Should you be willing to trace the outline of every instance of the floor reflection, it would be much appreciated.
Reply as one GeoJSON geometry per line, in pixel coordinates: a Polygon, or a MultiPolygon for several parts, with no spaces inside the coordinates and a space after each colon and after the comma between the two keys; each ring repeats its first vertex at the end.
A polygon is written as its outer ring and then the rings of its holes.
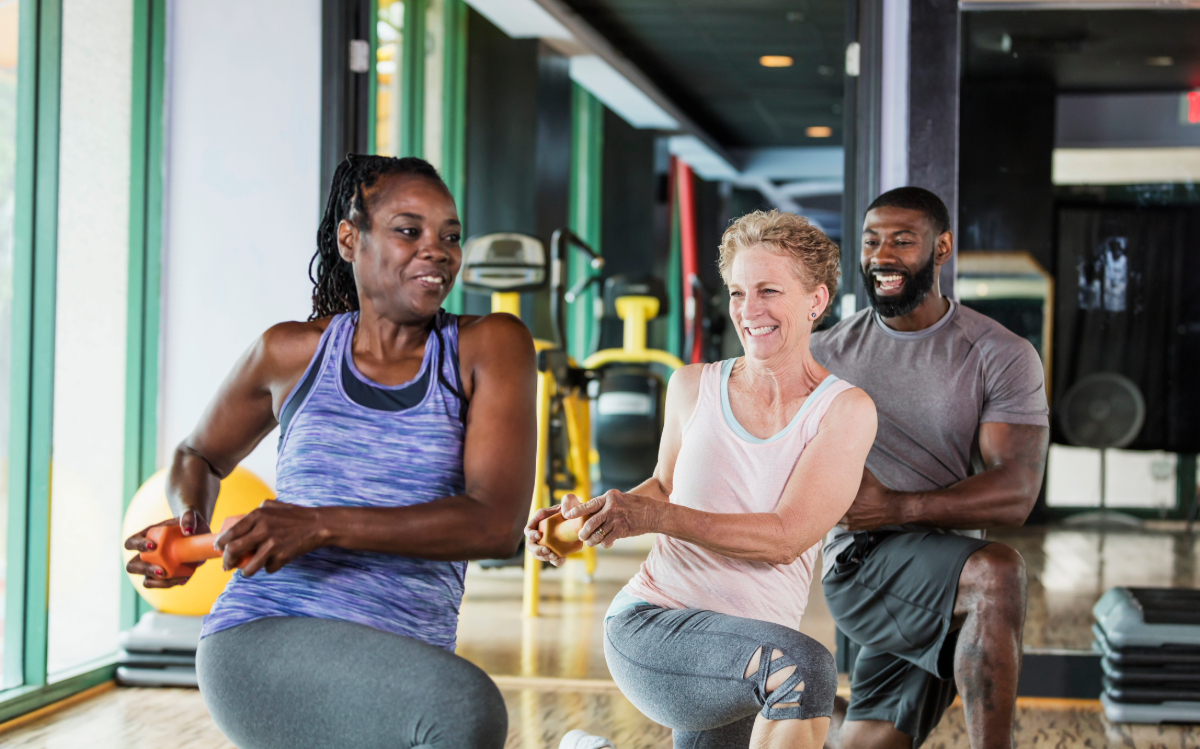
{"type": "MultiPolygon", "coordinates": [[[[603,656],[602,618],[610,601],[637,569],[646,554],[644,548],[628,546],[602,552],[594,582],[582,581],[582,567],[576,563],[543,573],[541,617],[527,620],[521,618],[521,569],[490,570],[469,569],[459,632],[459,653],[494,675],[583,679],[609,679],[603,656]]],[[[1089,650],[1091,645],[1091,608],[1104,592],[1114,586],[1182,587],[1200,588],[1200,569],[1195,562],[1200,552],[1200,538],[1184,533],[1183,523],[1151,522],[1142,530],[1101,532],[1060,527],[1034,527],[991,533],[990,538],[1015,547],[1026,560],[1029,580],[1025,643],[1027,649],[1089,650]]],[[[800,629],[834,651],[834,627],[819,582],[815,581],[800,629]]]]}
{"type": "Polygon", "coordinates": [[[1148,522],[1142,530],[1104,532],[1057,527],[1035,527],[991,533],[989,537],[1012,546],[1020,552],[1026,561],[1028,577],[1028,603],[1024,645],[1028,649],[1054,649],[1091,650],[1092,606],[1112,586],[1200,588],[1200,571],[1196,564],[1200,543],[1196,535],[1186,533],[1181,522],[1148,522]]]}

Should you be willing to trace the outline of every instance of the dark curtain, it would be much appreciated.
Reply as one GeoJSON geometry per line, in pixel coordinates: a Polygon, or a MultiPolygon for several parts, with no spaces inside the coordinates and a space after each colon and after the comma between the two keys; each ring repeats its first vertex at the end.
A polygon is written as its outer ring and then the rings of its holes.
{"type": "MultiPolygon", "coordinates": [[[[1200,450],[1200,305],[1194,300],[1200,293],[1200,219],[1195,208],[1104,207],[1061,207],[1058,212],[1053,404],[1060,404],[1071,385],[1088,374],[1107,371],[1124,374],[1140,386],[1147,408],[1144,429],[1130,448],[1194,453],[1200,450]]],[[[1052,419],[1055,442],[1067,442],[1057,418],[1052,419]]]]}

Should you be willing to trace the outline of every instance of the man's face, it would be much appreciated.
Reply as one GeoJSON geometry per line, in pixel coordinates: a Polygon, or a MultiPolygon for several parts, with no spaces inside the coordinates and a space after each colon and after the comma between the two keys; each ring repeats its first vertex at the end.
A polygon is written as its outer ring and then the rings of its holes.
{"type": "Polygon", "coordinates": [[[874,309],[884,318],[894,318],[908,315],[918,307],[933,287],[936,273],[936,251],[939,236],[924,213],[916,210],[893,207],[880,207],[868,212],[864,220],[861,255],[861,269],[868,296],[874,309]]]}

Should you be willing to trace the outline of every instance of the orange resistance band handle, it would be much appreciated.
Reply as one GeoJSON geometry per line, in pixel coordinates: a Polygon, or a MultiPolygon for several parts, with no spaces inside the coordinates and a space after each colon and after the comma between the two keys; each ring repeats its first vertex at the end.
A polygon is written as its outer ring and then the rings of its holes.
{"type": "MultiPolygon", "coordinates": [[[[138,555],[142,561],[163,568],[166,574],[164,578],[185,577],[191,575],[192,571],[187,565],[222,556],[222,552],[215,549],[213,545],[218,533],[211,533],[188,536],[184,536],[180,527],[177,525],[152,527],[146,531],[146,537],[155,543],[155,550],[142,552],[138,555]]],[[[222,532],[229,529],[244,515],[226,517],[221,529],[222,532]]],[[[242,559],[238,566],[242,566],[247,560],[242,559]]]]}
{"type": "Polygon", "coordinates": [[[542,535],[541,545],[549,549],[558,556],[564,558],[583,549],[584,544],[578,535],[588,516],[565,520],[560,512],[542,520],[539,525],[539,530],[542,535]]]}

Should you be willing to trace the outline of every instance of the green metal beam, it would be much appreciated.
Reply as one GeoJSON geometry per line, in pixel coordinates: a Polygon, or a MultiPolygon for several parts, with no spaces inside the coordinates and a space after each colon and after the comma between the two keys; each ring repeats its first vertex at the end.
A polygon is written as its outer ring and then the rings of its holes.
{"type": "Polygon", "coordinates": [[[10,518],[7,577],[5,682],[33,688],[45,684],[47,676],[50,477],[53,411],[54,345],[61,28],[61,0],[28,1],[22,5],[18,97],[18,145],[16,239],[14,262],[9,506],[10,518]]]}
{"type": "MultiPolygon", "coordinates": [[[[131,125],[129,285],[128,290],[125,435],[124,508],[140,486],[157,468],[157,398],[161,273],[164,73],[166,0],[135,0],[133,8],[132,108],[131,125]]],[[[121,587],[121,628],[132,626],[147,608],[126,580],[121,587]]]]}
{"type": "Polygon", "coordinates": [[[676,186],[670,206],[671,218],[669,253],[665,280],[670,304],[667,317],[666,351],[682,359],[683,337],[683,314],[681,225],[678,186],[676,186]]]}
{"type": "Polygon", "coordinates": [[[26,571],[28,567],[28,529],[30,398],[32,383],[31,358],[33,323],[33,291],[38,166],[36,157],[38,140],[37,115],[39,76],[38,48],[40,17],[37,2],[28,2],[20,6],[19,22],[15,184],[13,295],[10,338],[11,342],[9,471],[4,650],[2,686],[24,685],[26,571]]]}
{"type": "Polygon", "coordinates": [[[368,64],[368,101],[367,126],[368,134],[367,139],[368,147],[367,154],[377,154],[377,130],[378,116],[377,111],[378,73],[377,69],[378,61],[378,0],[371,0],[369,14],[369,40],[370,58],[368,64]]]}
{"type": "Polygon", "coordinates": [[[422,0],[404,0],[404,24],[401,48],[401,94],[399,124],[400,128],[397,155],[402,157],[409,156],[423,157],[425,49],[425,31],[426,3],[422,0]]]}
{"type": "MultiPolygon", "coordinates": [[[[464,0],[445,0],[444,11],[443,79],[442,122],[443,131],[442,146],[442,176],[455,200],[460,218],[465,216],[466,80],[466,65],[468,8],[464,0]]],[[[463,292],[461,283],[455,283],[445,303],[445,308],[451,313],[461,313],[463,309],[463,292]]]]}
{"type": "MultiPolygon", "coordinates": [[[[604,107],[598,99],[577,84],[573,84],[572,99],[572,130],[569,208],[569,225],[572,231],[595,249],[601,252],[603,175],[604,107]]],[[[593,351],[598,320],[594,310],[598,287],[593,286],[568,307],[568,349],[575,360],[581,362],[593,351]]],[[[570,254],[568,274],[572,285],[592,273],[587,260],[581,253],[570,254]]]]}
{"type": "Polygon", "coordinates": [[[0,693],[0,723],[52,704],[84,690],[112,680],[115,674],[116,666],[112,664],[107,664],[91,670],[56,682],[50,686],[24,687],[0,693]]]}

